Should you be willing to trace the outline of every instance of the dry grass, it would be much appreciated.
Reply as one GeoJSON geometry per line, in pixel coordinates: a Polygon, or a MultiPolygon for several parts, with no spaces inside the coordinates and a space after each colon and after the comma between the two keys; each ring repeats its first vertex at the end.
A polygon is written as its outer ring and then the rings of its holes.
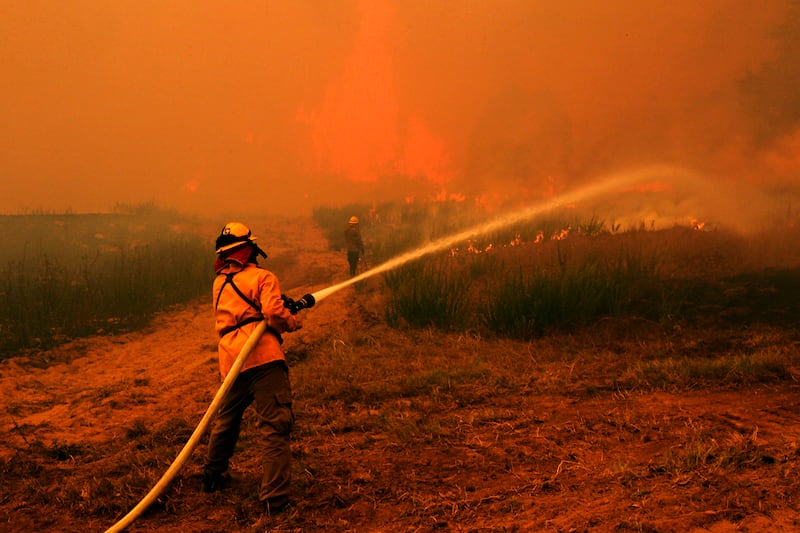
{"type": "MultiPolygon", "coordinates": [[[[697,236],[673,232],[652,246],[677,259],[674,272],[684,272],[688,294],[685,320],[659,322],[635,318],[605,318],[579,328],[521,342],[474,330],[444,332],[434,328],[389,328],[383,320],[387,296],[378,278],[336,293],[307,312],[304,330],[287,338],[297,422],[293,443],[295,504],[290,512],[253,526],[262,517],[256,497],[259,471],[257,419],[247,416],[233,465],[236,481],[228,491],[208,496],[198,490],[202,445],[160,500],[131,527],[131,531],[683,531],[791,531],[800,521],[795,503],[800,495],[797,413],[800,338],[791,319],[798,311],[795,299],[750,297],[794,287],[800,276],[797,257],[749,257],[751,243],[697,236]]],[[[18,359],[0,366],[9,439],[2,445],[0,522],[7,531],[102,531],[135,505],[164,472],[190,434],[218,384],[206,300],[164,318],[163,324],[182,324],[179,336],[162,326],[111,343],[101,338],[87,340],[45,369],[18,359]]],[[[325,258],[335,280],[347,268],[343,257],[330,253],[325,258]]]]}

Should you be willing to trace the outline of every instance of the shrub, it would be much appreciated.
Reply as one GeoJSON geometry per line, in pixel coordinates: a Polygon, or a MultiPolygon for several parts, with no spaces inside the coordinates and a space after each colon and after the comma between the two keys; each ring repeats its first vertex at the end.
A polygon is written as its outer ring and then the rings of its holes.
{"type": "Polygon", "coordinates": [[[468,296],[470,280],[461,269],[451,269],[446,258],[412,263],[384,274],[385,283],[390,290],[390,298],[385,312],[388,323],[396,326],[402,321],[414,326],[435,326],[447,329],[460,327],[466,324],[468,319],[468,296]]]}
{"type": "Polygon", "coordinates": [[[519,265],[504,269],[513,273],[497,278],[488,290],[482,319],[489,330],[513,337],[527,340],[553,329],[564,329],[589,323],[605,316],[620,316],[633,312],[637,309],[646,311],[651,307],[646,301],[653,286],[657,284],[655,260],[636,253],[608,258],[589,256],[578,259],[568,259],[559,248],[555,260],[548,264],[525,268],[519,265]]]}
{"type": "MultiPolygon", "coordinates": [[[[51,237],[55,241],[36,258],[25,243],[20,244],[16,255],[8,259],[4,267],[0,266],[0,294],[5,304],[0,310],[0,358],[20,350],[48,348],[70,339],[102,332],[117,332],[139,327],[145,323],[160,309],[198,297],[209,290],[211,277],[208,245],[198,237],[164,230],[164,225],[159,221],[157,229],[144,236],[136,229],[147,220],[114,217],[102,218],[92,215],[90,222],[77,215],[60,218],[58,227],[70,226],[62,233],[51,237]],[[91,248],[85,244],[97,242],[91,248]],[[127,234],[120,226],[128,228],[127,234]]],[[[32,227],[31,234],[44,233],[38,225],[50,226],[52,218],[27,217],[17,224],[32,227]]]]}

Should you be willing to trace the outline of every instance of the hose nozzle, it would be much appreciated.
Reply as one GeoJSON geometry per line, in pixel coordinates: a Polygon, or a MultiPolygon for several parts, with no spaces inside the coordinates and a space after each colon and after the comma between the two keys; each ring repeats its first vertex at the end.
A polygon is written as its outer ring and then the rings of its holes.
{"type": "Polygon", "coordinates": [[[312,294],[306,294],[296,301],[285,295],[280,296],[284,303],[284,307],[288,309],[293,316],[303,309],[310,308],[315,305],[316,301],[312,294]]]}

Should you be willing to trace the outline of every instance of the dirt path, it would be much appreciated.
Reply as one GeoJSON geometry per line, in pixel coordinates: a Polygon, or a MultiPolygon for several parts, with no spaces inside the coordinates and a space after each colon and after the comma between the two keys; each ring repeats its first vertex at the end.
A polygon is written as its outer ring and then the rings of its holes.
{"type": "MultiPolygon", "coordinates": [[[[160,314],[147,329],[123,335],[94,337],[73,342],[51,351],[45,358],[63,362],[39,369],[26,359],[12,359],[0,363],[0,392],[5,404],[0,431],[15,438],[0,447],[0,454],[6,454],[33,438],[55,442],[72,442],[78,432],[85,443],[99,443],[112,438],[120,438],[132,420],[163,420],[175,415],[175,406],[202,415],[216,391],[218,371],[216,359],[216,338],[209,297],[160,314]],[[119,405],[126,405],[125,417],[120,416],[119,405]]],[[[267,269],[276,263],[282,290],[291,296],[298,297],[328,285],[346,266],[341,255],[330,251],[321,233],[287,222],[277,229],[272,221],[268,226],[282,239],[267,249],[272,257],[263,263],[267,269]],[[300,252],[290,249],[299,243],[306,247],[300,252]]],[[[307,317],[308,323],[290,342],[309,342],[323,333],[335,309],[335,297],[307,317]]],[[[266,232],[266,223],[255,223],[253,232],[266,232]]]]}
{"type": "MultiPolygon", "coordinates": [[[[0,424],[0,432],[7,437],[0,441],[0,458],[7,460],[16,454],[30,455],[32,450],[46,449],[51,453],[70,454],[72,450],[107,449],[110,443],[129,440],[132,431],[176,419],[198,423],[206,411],[220,384],[210,296],[159,314],[147,329],[122,335],[93,337],[74,341],[33,358],[21,357],[0,362],[0,397],[4,398],[0,424]]],[[[255,235],[279,235],[281,240],[265,244],[271,257],[261,264],[278,274],[283,292],[296,298],[342,280],[339,276],[347,269],[343,255],[328,250],[325,239],[306,224],[299,226],[289,221],[270,221],[252,225],[255,235]]],[[[304,313],[304,328],[287,336],[287,346],[316,342],[341,315],[340,302],[346,294],[335,294],[312,313],[304,313]]],[[[12,531],[32,531],[42,527],[33,520],[0,509],[0,525],[8,521],[12,531]]],[[[185,471],[197,470],[199,452],[195,452],[192,464],[187,464],[185,471]]],[[[51,531],[71,531],[70,526],[52,526],[51,531]]],[[[76,526],[75,531],[87,531],[86,526],[76,526]]],[[[175,457],[161,457],[159,461],[171,461],[175,457]]],[[[158,467],[166,471],[168,462],[158,467]]]]}

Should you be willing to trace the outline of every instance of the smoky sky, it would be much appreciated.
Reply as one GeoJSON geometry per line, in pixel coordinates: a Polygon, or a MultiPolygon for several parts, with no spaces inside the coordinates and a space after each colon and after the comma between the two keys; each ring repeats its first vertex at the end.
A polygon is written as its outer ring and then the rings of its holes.
{"type": "Polygon", "coordinates": [[[800,178],[800,106],[795,95],[800,67],[798,5],[790,0],[620,1],[459,0],[217,1],[194,0],[97,2],[93,0],[1,2],[0,9],[0,211],[106,211],[116,204],[149,202],[194,213],[307,213],[316,206],[392,200],[460,199],[489,205],[514,199],[524,203],[562,192],[608,173],[644,165],[677,165],[736,195],[752,189],[777,197],[796,197],[800,178]]]}

